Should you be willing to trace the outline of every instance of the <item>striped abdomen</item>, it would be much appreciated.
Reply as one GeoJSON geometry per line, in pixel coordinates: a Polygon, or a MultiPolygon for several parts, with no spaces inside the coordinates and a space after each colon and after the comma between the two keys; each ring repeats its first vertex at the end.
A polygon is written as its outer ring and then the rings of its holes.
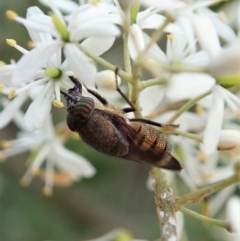
{"type": "Polygon", "coordinates": [[[94,101],[92,98],[88,97],[81,96],[79,100],[75,100],[74,102],[70,102],[68,105],[67,112],[68,110],[67,122],[69,129],[73,131],[78,131],[79,128],[87,121],[91,114],[94,109],[94,101]]]}

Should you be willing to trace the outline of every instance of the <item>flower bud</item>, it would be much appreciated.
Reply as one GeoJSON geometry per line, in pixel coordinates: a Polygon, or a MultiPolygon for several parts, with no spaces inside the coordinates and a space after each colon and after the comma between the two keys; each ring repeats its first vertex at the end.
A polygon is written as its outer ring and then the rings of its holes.
{"type": "MultiPolygon", "coordinates": [[[[103,70],[105,71],[98,72],[96,75],[96,85],[100,87],[103,87],[109,89],[116,89],[116,80],[115,73],[113,71],[109,70],[103,70]]],[[[117,77],[118,87],[121,83],[121,79],[118,75],[117,77]]]]}
{"type": "Polygon", "coordinates": [[[217,150],[222,151],[229,151],[233,153],[239,152],[240,148],[240,132],[235,130],[221,130],[220,135],[219,141],[217,146],[217,150]]]}

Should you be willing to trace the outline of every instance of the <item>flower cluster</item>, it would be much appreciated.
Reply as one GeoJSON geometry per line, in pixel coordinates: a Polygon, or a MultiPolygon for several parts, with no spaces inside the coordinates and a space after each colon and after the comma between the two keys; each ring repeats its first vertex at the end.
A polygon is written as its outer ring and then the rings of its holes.
{"type": "MultiPolygon", "coordinates": [[[[88,88],[102,88],[108,98],[117,101],[118,93],[109,90],[115,88],[115,65],[99,56],[111,49],[116,39],[122,37],[123,45],[124,67],[117,73],[129,86],[129,99],[135,108],[135,114],[137,118],[143,117],[164,124],[160,131],[169,135],[173,148],[173,154],[181,161],[184,168],[179,175],[185,184],[192,190],[234,176],[234,166],[240,159],[240,131],[239,127],[240,105],[240,5],[235,2],[228,5],[233,8],[236,22],[228,22],[228,12],[215,12],[209,8],[218,1],[182,1],[178,0],[164,1],[117,1],[90,1],[79,5],[69,0],[40,0],[52,10],[48,16],[37,7],[29,7],[25,18],[18,16],[14,11],[7,11],[7,16],[26,27],[32,42],[33,49],[27,50],[20,46],[12,39],[7,39],[7,44],[21,52],[22,56],[19,60],[8,65],[0,62],[0,88],[1,96],[0,128],[5,128],[12,120],[20,130],[16,139],[8,141],[1,141],[0,160],[26,151],[30,151],[30,165],[22,180],[22,184],[28,184],[35,174],[45,180],[44,194],[51,195],[53,185],[65,186],[82,177],[92,177],[96,170],[87,160],[64,147],[65,136],[57,132],[52,120],[52,105],[59,108],[65,107],[61,97],[61,91],[65,92],[74,85],[68,76],[75,76],[88,88]],[[21,108],[27,100],[31,103],[24,114],[21,108]],[[172,124],[177,124],[180,128],[175,128],[172,124]],[[105,70],[99,71],[100,67],[105,70]]],[[[235,192],[236,185],[218,193],[208,206],[212,215],[218,212],[229,196],[235,192]]],[[[231,205],[235,205],[237,198],[231,201],[228,209],[232,210],[231,205]]],[[[175,174],[167,173],[173,183],[175,174]]]]}

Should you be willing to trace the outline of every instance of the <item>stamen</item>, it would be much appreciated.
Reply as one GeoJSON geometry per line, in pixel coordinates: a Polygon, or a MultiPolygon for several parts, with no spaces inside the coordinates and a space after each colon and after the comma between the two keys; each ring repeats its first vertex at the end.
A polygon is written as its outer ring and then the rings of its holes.
{"type": "Polygon", "coordinates": [[[6,63],[4,61],[0,61],[0,67],[2,67],[6,66],[6,63]]]}
{"type": "Polygon", "coordinates": [[[32,48],[36,47],[36,45],[33,41],[29,41],[28,40],[27,45],[29,49],[34,49],[32,48]]]}
{"type": "Polygon", "coordinates": [[[172,34],[168,34],[167,37],[168,40],[173,40],[174,38],[172,34]]]}
{"type": "Polygon", "coordinates": [[[12,39],[6,39],[6,42],[9,46],[14,47],[18,44],[17,43],[16,40],[12,39]]]}
{"type": "Polygon", "coordinates": [[[31,172],[33,175],[37,175],[39,173],[39,169],[34,167],[32,169],[31,167],[31,172]]]}
{"type": "Polygon", "coordinates": [[[203,114],[204,110],[205,109],[201,106],[202,105],[196,104],[195,108],[195,112],[200,115],[203,114]]]}
{"type": "Polygon", "coordinates": [[[49,187],[44,187],[42,191],[45,196],[50,197],[52,196],[53,192],[51,188],[49,187]]]}
{"type": "Polygon", "coordinates": [[[18,14],[15,12],[11,10],[7,10],[6,12],[6,16],[11,20],[14,20],[17,16],[18,18],[18,14]]]}
{"type": "Polygon", "coordinates": [[[9,92],[8,97],[10,99],[12,99],[16,96],[17,92],[15,89],[13,89],[9,92]]]}
{"type": "Polygon", "coordinates": [[[5,85],[4,84],[0,84],[0,92],[4,90],[3,89],[5,88],[5,85]]]}
{"type": "Polygon", "coordinates": [[[2,140],[0,141],[0,145],[3,149],[7,149],[11,147],[10,143],[8,143],[10,142],[6,140],[2,140]]]}
{"type": "Polygon", "coordinates": [[[198,160],[203,163],[206,161],[206,155],[203,153],[199,153],[198,156],[198,160]]]}
{"type": "Polygon", "coordinates": [[[63,102],[60,101],[55,99],[53,102],[53,105],[58,108],[63,108],[64,106],[63,102]]]}

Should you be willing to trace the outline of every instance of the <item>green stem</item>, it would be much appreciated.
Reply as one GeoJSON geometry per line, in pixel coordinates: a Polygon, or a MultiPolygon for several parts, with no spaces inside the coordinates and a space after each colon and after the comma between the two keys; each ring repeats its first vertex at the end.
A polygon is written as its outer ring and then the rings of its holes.
{"type": "MultiPolygon", "coordinates": [[[[79,45],[78,44],[79,49],[89,57],[92,59],[100,65],[105,68],[110,70],[115,71],[116,67],[117,66],[113,65],[107,61],[102,58],[97,56],[93,54],[85,48],[83,46],[79,45]]],[[[132,82],[132,76],[124,71],[123,70],[119,70],[118,73],[119,76],[125,80],[130,83],[132,82]]]]}
{"type": "Polygon", "coordinates": [[[123,40],[124,46],[123,44],[124,50],[124,61],[125,69],[127,73],[132,74],[131,62],[128,48],[128,34],[126,33],[125,32],[123,40]]]}
{"type": "Polygon", "coordinates": [[[199,142],[202,142],[202,137],[199,135],[191,133],[185,132],[180,131],[180,130],[177,129],[173,131],[173,134],[182,136],[186,137],[190,139],[192,139],[199,142]]]}
{"type": "Polygon", "coordinates": [[[203,223],[212,225],[224,228],[228,230],[229,232],[233,232],[232,231],[229,221],[223,220],[219,220],[211,218],[208,217],[193,211],[184,207],[181,207],[179,210],[185,214],[190,216],[203,222],[203,223]]]}
{"type": "Polygon", "coordinates": [[[173,195],[172,190],[167,184],[165,173],[160,169],[158,168],[153,168],[153,173],[156,180],[156,197],[157,209],[157,213],[159,217],[161,228],[161,241],[176,240],[177,240],[177,229],[175,213],[175,199],[173,195]]]}
{"type": "Polygon", "coordinates": [[[207,95],[211,94],[211,90],[208,91],[200,95],[195,98],[190,100],[185,104],[177,111],[175,113],[167,122],[169,124],[173,124],[176,119],[182,114],[188,110],[193,106],[200,100],[207,96],[207,95]]]}
{"type": "Polygon", "coordinates": [[[162,79],[162,77],[157,77],[159,78],[151,79],[144,81],[144,80],[139,83],[139,89],[142,90],[148,87],[158,85],[165,85],[169,82],[165,79],[162,79]]]}
{"type": "Polygon", "coordinates": [[[240,175],[238,174],[236,174],[231,177],[224,179],[218,182],[202,188],[192,192],[179,198],[177,201],[177,202],[176,206],[180,207],[188,203],[195,202],[199,201],[208,196],[231,185],[236,183],[240,181],[240,175]]]}

